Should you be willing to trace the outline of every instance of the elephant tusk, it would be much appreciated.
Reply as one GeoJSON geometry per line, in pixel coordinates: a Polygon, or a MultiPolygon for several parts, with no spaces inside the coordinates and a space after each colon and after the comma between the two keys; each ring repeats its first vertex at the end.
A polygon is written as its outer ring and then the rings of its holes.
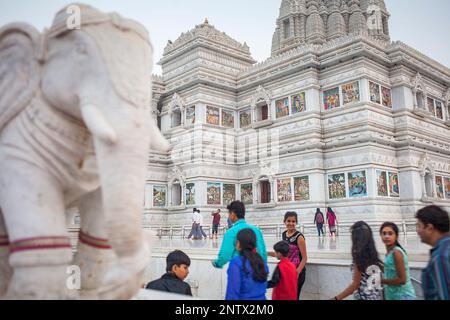
{"type": "Polygon", "coordinates": [[[87,127],[93,135],[95,137],[106,143],[111,144],[116,144],[118,140],[116,133],[98,107],[92,104],[86,104],[81,107],[82,116],[87,127]]]}

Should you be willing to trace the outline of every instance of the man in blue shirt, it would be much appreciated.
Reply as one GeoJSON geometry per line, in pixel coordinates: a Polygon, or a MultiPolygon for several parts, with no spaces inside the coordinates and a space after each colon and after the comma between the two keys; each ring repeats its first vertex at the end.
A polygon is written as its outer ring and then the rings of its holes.
{"type": "Polygon", "coordinates": [[[450,300],[450,238],[449,234],[450,228],[450,223],[449,214],[444,210],[437,206],[429,206],[417,211],[416,218],[418,219],[417,226],[417,232],[422,242],[434,247],[430,252],[430,260],[428,266],[422,271],[422,285],[426,300],[450,300]]]}
{"type": "Polygon", "coordinates": [[[253,230],[257,239],[257,251],[266,263],[267,261],[267,252],[262,232],[255,226],[248,224],[245,220],[245,205],[239,201],[234,201],[227,208],[229,212],[229,218],[233,223],[233,227],[226,232],[217,259],[211,263],[216,268],[221,269],[236,256],[240,254],[236,247],[236,242],[237,234],[242,230],[247,228],[253,230]]]}

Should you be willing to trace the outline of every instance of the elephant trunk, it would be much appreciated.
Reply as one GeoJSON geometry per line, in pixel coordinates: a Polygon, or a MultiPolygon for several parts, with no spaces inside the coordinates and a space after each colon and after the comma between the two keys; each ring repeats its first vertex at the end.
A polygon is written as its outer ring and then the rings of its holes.
{"type": "Polygon", "coordinates": [[[110,112],[106,113],[91,105],[82,107],[85,123],[93,134],[101,181],[103,206],[107,222],[107,228],[110,242],[118,257],[134,259],[141,255],[145,251],[142,224],[142,213],[146,175],[150,145],[150,136],[152,124],[148,110],[129,106],[121,106],[114,108],[110,108],[110,112]]]}

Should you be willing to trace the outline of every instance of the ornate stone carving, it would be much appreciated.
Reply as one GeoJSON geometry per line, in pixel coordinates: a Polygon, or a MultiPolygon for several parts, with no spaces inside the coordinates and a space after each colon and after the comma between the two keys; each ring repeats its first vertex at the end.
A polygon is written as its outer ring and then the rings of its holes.
{"type": "Polygon", "coordinates": [[[171,115],[173,114],[174,110],[176,110],[178,107],[182,113],[183,112],[185,107],[185,104],[182,98],[176,93],[175,92],[167,108],[168,110],[168,114],[171,115]]]}
{"type": "Polygon", "coordinates": [[[422,202],[432,202],[432,199],[436,197],[435,174],[435,165],[430,159],[427,153],[424,153],[421,157],[418,163],[418,169],[419,167],[422,183],[422,202]]]}
{"type": "Polygon", "coordinates": [[[198,25],[193,29],[186,33],[182,33],[180,37],[173,43],[169,41],[164,51],[165,55],[175,50],[196,39],[201,38],[205,38],[229,47],[239,51],[246,55],[250,55],[249,48],[246,43],[242,44],[235,40],[230,37],[223,32],[218,31],[214,26],[210,25],[206,18],[203,24],[198,25]]]}
{"type": "Polygon", "coordinates": [[[162,152],[167,151],[168,145],[150,116],[151,92],[152,49],[147,31],[138,23],[121,17],[115,13],[107,14],[87,5],[77,4],[81,17],[79,30],[70,30],[67,23],[72,17],[68,6],[58,12],[49,31],[42,34],[31,26],[23,23],[10,24],[0,29],[0,143],[1,147],[0,194],[0,239],[6,235],[12,240],[5,256],[3,242],[0,257],[0,295],[6,294],[6,299],[71,299],[79,297],[89,299],[131,299],[139,290],[150,255],[149,243],[141,227],[142,202],[150,147],[162,152]],[[66,230],[65,209],[76,205],[84,221],[76,256],[73,258],[72,246],[66,230]],[[67,286],[67,270],[70,265],[80,266],[81,290],[70,290],[67,286]],[[11,266],[13,270],[6,270],[5,264],[11,266]],[[10,223],[3,225],[3,217],[10,223]],[[14,271],[10,280],[8,271],[14,271]]]}
{"type": "Polygon", "coordinates": [[[175,165],[170,172],[168,176],[168,211],[178,210],[182,210],[186,208],[185,203],[185,194],[186,178],[185,174],[179,166],[175,165]],[[180,204],[173,204],[173,187],[178,182],[180,189],[181,193],[180,204]]]}
{"type": "Polygon", "coordinates": [[[413,77],[412,82],[413,90],[412,88],[414,103],[414,113],[418,115],[424,117],[432,115],[426,107],[426,89],[425,84],[422,77],[420,73],[418,72],[414,78],[413,77]]]}
{"type": "Polygon", "coordinates": [[[389,15],[383,0],[371,1],[361,0],[283,0],[281,4],[280,11],[272,43],[272,57],[281,54],[294,48],[303,46],[309,43],[321,44],[332,39],[356,33],[363,33],[369,35],[368,28],[368,24],[370,27],[370,37],[384,41],[389,41],[389,27],[388,23],[389,15]],[[293,36],[286,39],[286,28],[290,28],[293,36]],[[366,15],[370,19],[371,25],[366,22],[366,15]]]}
{"type": "Polygon", "coordinates": [[[271,206],[275,205],[275,180],[276,180],[275,176],[277,173],[275,168],[273,168],[269,162],[262,160],[257,164],[257,168],[250,171],[253,177],[253,184],[255,192],[254,195],[256,202],[256,206],[263,205],[263,207],[271,206]],[[260,184],[262,179],[268,178],[270,185],[270,204],[261,204],[260,193],[261,195],[260,184]]]}
{"type": "Polygon", "coordinates": [[[260,102],[262,99],[269,107],[271,103],[271,97],[269,92],[264,88],[260,85],[256,90],[256,91],[252,97],[251,103],[252,107],[255,107],[259,101],[260,102]]]}
{"type": "Polygon", "coordinates": [[[444,104],[444,113],[446,116],[446,123],[449,127],[450,125],[450,87],[449,87],[446,92],[443,96],[444,104]]]}

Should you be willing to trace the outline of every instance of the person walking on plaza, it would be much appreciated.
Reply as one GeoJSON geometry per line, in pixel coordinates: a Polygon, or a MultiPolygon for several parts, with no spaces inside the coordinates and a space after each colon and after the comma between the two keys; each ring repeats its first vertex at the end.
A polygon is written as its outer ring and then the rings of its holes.
{"type": "Polygon", "coordinates": [[[327,218],[329,229],[330,235],[331,237],[336,236],[337,227],[336,226],[337,222],[337,218],[336,215],[333,210],[329,207],[328,206],[327,213],[327,218]]]}
{"type": "Polygon", "coordinates": [[[187,238],[187,239],[191,239],[193,237],[194,240],[197,240],[202,237],[199,236],[199,227],[198,229],[199,223],[199,216],[197,212],[198,209],[197,208],[193,208],[192,219],[192,226],[191,231],[187,238]]]}
{"type": "Polygon", "coordinates": [[[450,300],[450,238],[449,234],[450,228],[449,214],[443,209],[437,206],[429,206],[420,210],[416,213],[417,225],[417,232],[422,242],[427,244],[433,247],[430,252],[430,260],[427,266],[422,273],[422,284],[424,295],[426,300],[450,300]]]}
{"type": "MultiPolygon", "coordinates": [[[[282,236],[282,240],[287,242],[290,247],[288,258],[290,261],[296,268],[298,276],[297,281],[297,299],[300,299],[301,291],[305,282],[306,278],[306,274],[307,254],[305,237],[301,232],[297,230],[298,216],[296,212],[287,212],[284,218],[284,222],[287,230],[283,232],[282,236]]],[[[269,252],[268,255],[276,258],[276,254],[273,252],[269,252]]]]}
{"type": "Polygon", "coordinates": [[[317,208],[314,220],[314,224],[316,225],[318,232],[318,236],[320,237],[322,236],[320,235],[325,236],[324,233],[323,228],[325,220],[323,214],[319,208],[317,208]]]}
{"type": "Polygon", "coordinates": [[[387,222],[380,227],[380,233],[382,240],[386,247],[387,252],[385,256],[384,267],[384,276],[382,281],[385,291],[385,300],[416,300],[416,295],[410,276],[410,271],[408,263],[408,257],[406,252],[400,244],[398,240],[399,234],[399,228],[395,223],[387,222]]]}
{"type": "Polygon", "coordinates": [[[381,284],[383,264],[378,256],[372,231],[370,227],[367,223],[361,221],[354,224],[351,229],[352,249],[352,258],[353,262],[352,266],[353,282],[343,291],[331,300],[342,300],[353,294],[355,300],[383,300],[383,289],[381,284]]]}
{"type": "Polygon", "coordinates": [[[237,234],[244,229],[249,229],[253,230],[256,236],[256,247],[257,251],[266,263],[267,261],[267,256],[266,247],[262,233],[258,227],[248,224],[245,220],[245,206],[241,201],[236,201],[228,205],[227,209],[229,212],[229,216],[234,225],[225,233],[217,259],[211,263],[216,268],[221,269],[236,256],[240,254],[236,248],[237,234]]]}
{"type": "Polygon", "coordinates": [[[252,229],[245,228],[238,232],[236,238],[236,249],[238,253],[231,261],[227,273],[228,279],[225,300],[266,300],[266,291],[268,283],[267,281],[269,270],[267,263],[256,251],[257,243],[257,237],[255,233],[252,229]]]}
{"type": "Polygon", "coordinates": [[[202,215],[201,214],[200,210],[197,209],[198,219],[198,232],[200,239],[206,239],[208,238],[206,234],[203,229],[204,220],[202,215]]]}
{"type": "Polygon", "coordinates": [[[215,238],[217,241],[218,237],[218,232],[220,224],[221,217],[220,212],[221,214],[221,210],[219,208],[217,211],[212,213],[213,218],[212,225],[212,230],[211,239],[213,239],[215,234],[215,238]]]}
{"type": "Polygon", "coordinates": [[[274,245],[274,251],[276,256],[280,262],[278,264],[273,274],[272,278],[269,282],[268,288],[273,288],[272,300],[289,300],[294,301],[298,299],[297,280],[297,271],[295,266],[288,258],[289,253],[290,249],[289,243],[285,241],[281,241],[274,245]]]}

